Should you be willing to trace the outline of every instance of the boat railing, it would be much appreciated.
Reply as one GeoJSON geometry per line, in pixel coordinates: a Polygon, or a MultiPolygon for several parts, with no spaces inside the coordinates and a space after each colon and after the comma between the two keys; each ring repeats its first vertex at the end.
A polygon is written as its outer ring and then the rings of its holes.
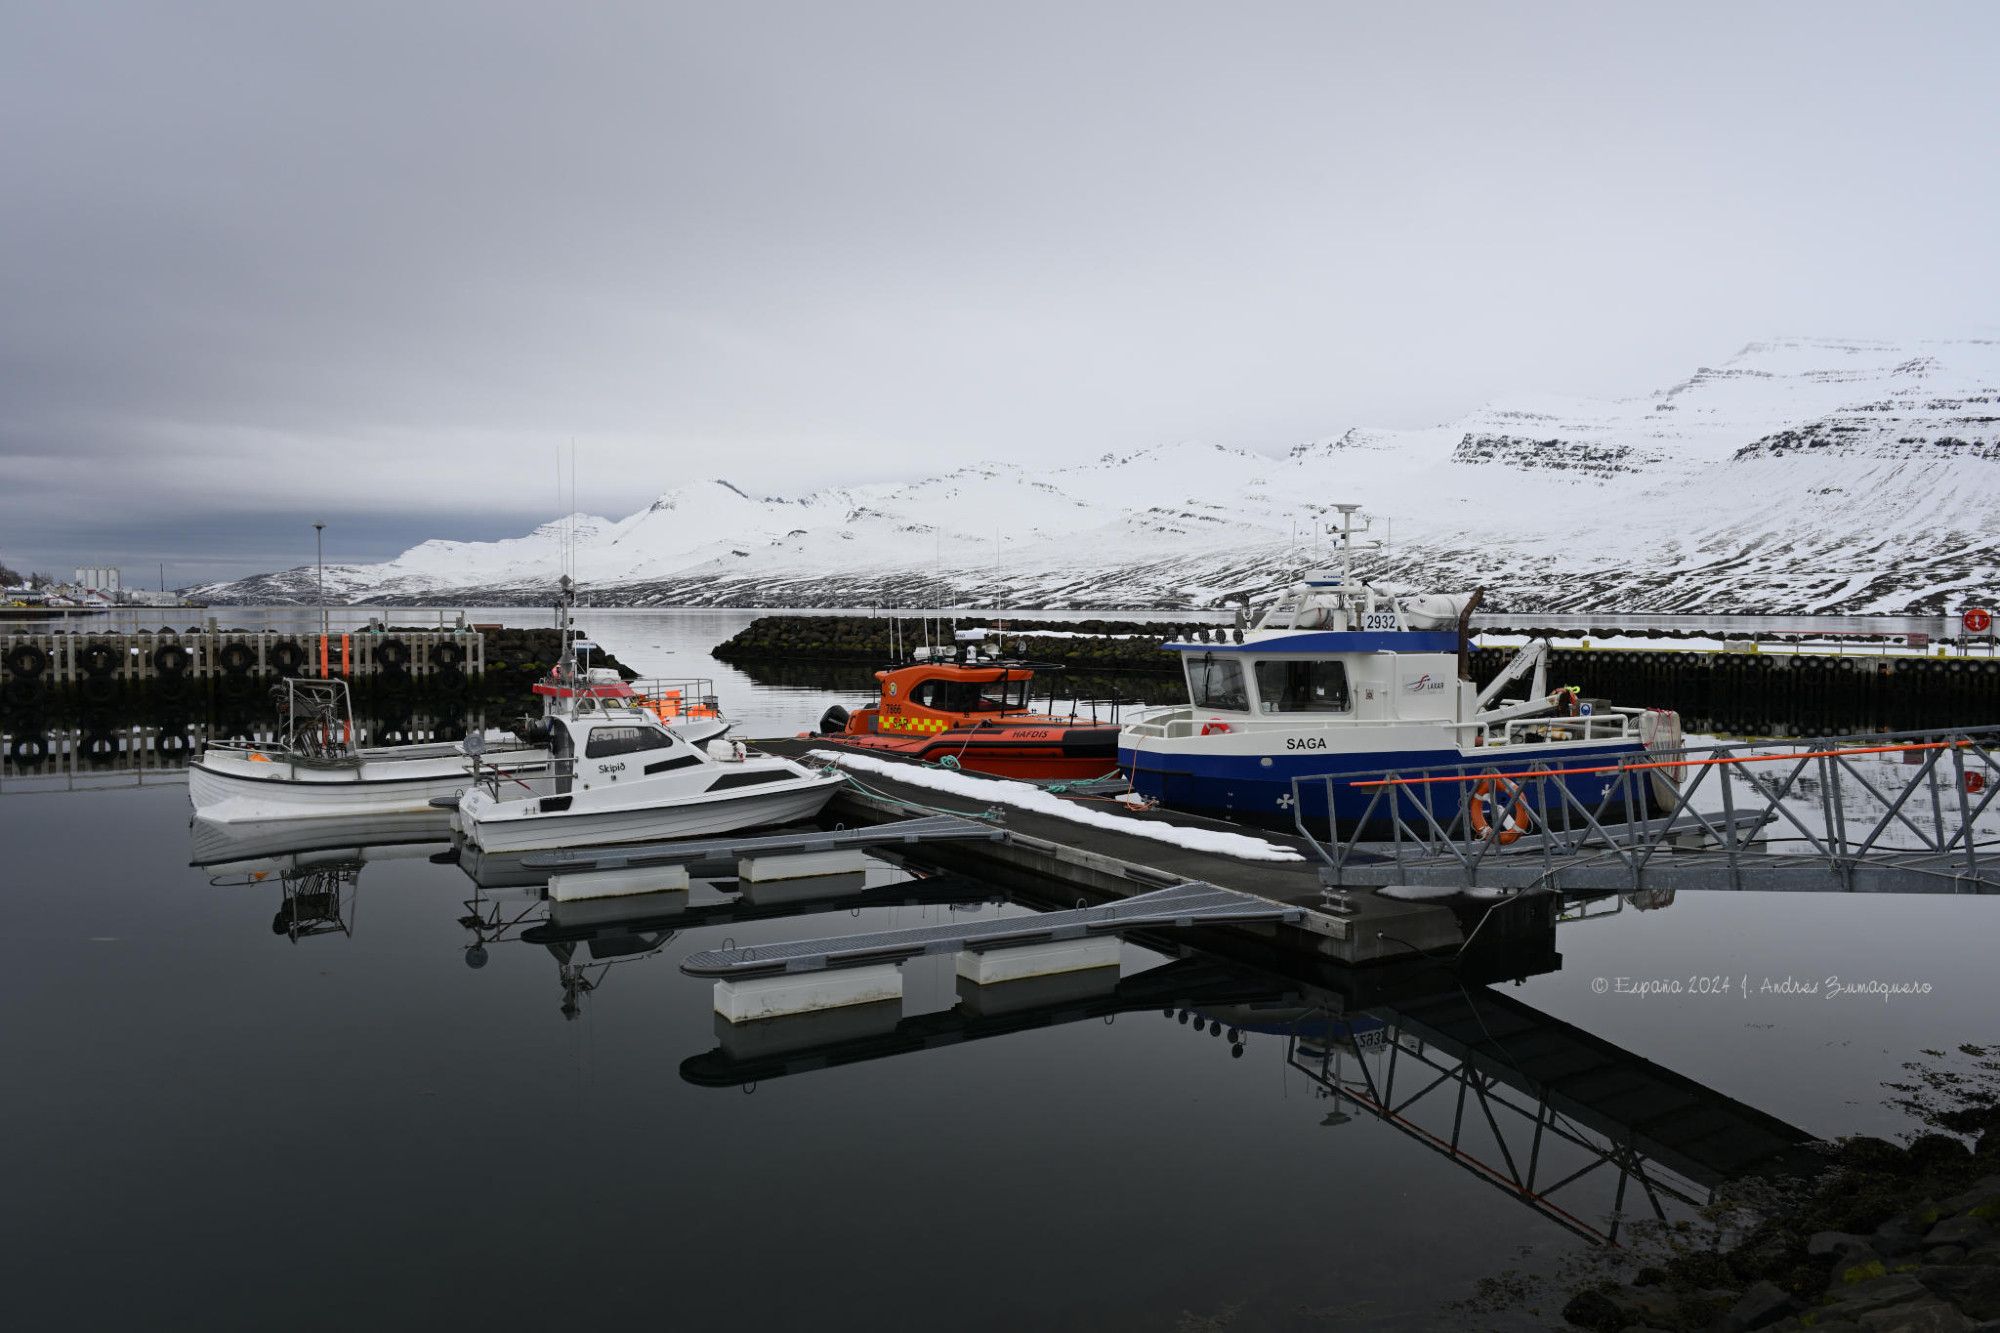
{"type": "Polygon", "coordinates": [[[711,678],[639,678],[620,682],[615,688],[608,685],[594,687],[587,680],[578,682],[579,692],[563,698],[563,702],[580,712],[608,708],[641,708],[668,724],[687,718],[721,718],[724,716],[711,678]],[[616,688],[618,692],[605,694],[592,693],[593,689],[616,688]]]}
{"type": "Polygon", "coordinates": [[[1172,739],[1183,738],[1197,734],[1193,708],[1184,706],[1148,712],[1123,723],[1123,730],[1137,737],[1172,739]]]}
{"type": "Polygon", "coordinates": [[[1072,695],[1065,698],[1052,692],[1048,697],[1043,710],[1048,716],[1074,723],[1089,722],[1093,724],[1120,725],[1121,710],[1135,702],[1119,696],[1099,697],[1072,695]]]}
{"type": "Polygon", "coordinates": [[[1496,726],[1488,725],[1481,728],[1481,744],[1494,747],[1560,742],[1640,740],[1639,719],[1647,710],[1624,707],[1614,707],[1581,715],[1541,715],[1512,719],[1496,726]]]}
{"type": "Polygon", "coordinates": [[[641,678],[630,683],[635,692],[646,702],[643,706],[666,719],[678,717],[722,717],[721,708],[712,680],[708,678],[641,678]]]}

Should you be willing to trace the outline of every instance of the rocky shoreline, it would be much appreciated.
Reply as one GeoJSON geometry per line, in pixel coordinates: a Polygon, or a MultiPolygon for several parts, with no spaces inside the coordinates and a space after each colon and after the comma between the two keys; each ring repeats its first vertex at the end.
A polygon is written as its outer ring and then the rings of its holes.
{"type": "Polygon", "coordinates": [[[1956,1333],[2000,1329],[2000,1111],[1962,1112],[1961,1133],[1978,1126],[1976,1148],[1949,1134],[1929,1133],[1902,1147],[1876,1138],[1853,1138],[1833,1146],[1828,1171],[1726,1248],[1689,1249],[1640,1269],[1629,1282],[1599,1281],[1575,1291],[1561,1311],[1568,1325],[1598,1333],[1681,1333],[1685,1331],[1813,1330],[1817,1333],[1956,1333]]]}

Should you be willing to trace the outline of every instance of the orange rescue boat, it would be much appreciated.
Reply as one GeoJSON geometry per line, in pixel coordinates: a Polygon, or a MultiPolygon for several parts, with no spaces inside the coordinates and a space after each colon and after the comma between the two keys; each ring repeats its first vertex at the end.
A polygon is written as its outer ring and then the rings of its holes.
{"type": "Polygon", "coordinates": [[[837,747],[910,759],[1007,778],[1054,780],[1097,778],[1117,772],[1117,724],[1029,711],[1029,696],[1036,669],[1061,670],[1060,666],[988,659],[975,663],[931,659],[875,672],[881,694],[876,704],[851,712],[836,704],[820,722],[820,737],[837,747]]]}

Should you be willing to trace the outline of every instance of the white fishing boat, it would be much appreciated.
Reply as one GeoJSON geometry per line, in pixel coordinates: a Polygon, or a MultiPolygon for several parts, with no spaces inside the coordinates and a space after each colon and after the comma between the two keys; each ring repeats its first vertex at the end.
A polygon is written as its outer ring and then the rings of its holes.
{"type": "Polygon", "coordinates": [[[188,765],[189,797],[198,817],[214,824],[411,814],[431,811],[431,799],[461,791],[469,785],[473,760],[467,748],[484,751],[484,765],[526,783],[544,782],[554,772],[549,748],[518,741],[485,742],[483,735],[464,744],[446,742],[388,747],[356,746],[351,701],[344,680],[290,679],[278,689],[280,736],[273,742],[212,742],[188,765]]]}
{"type": "MultiPolygon", "coordinates": [[[[467,845],[483,855],[711,835],[811,818],[822,810],[845,779],[835,772],[811,769],[787,759],[752,753],[739,742],[726,740],[693,724],[724,723],[710,691],[681,689],[670,695],[637,689],[588,667],[589,642],[578,641],[546,688],[537,685],[549,708],[544,724],[551,767],[546,781],[524,778],[502,767],[490,771],[474,759],[474,785],[455,801],[454,826],[467,845]]],[[[563,576],[562,625],[566,641],[574,584],[563,576]]]]}
{"type": "Polygon", "coordinates": [[[198,817],[218,824],[435,813],[433,801],[468,789],[476,761],[489,779],[504,780],[523,791],[539,794],[553,790],[554,758],[545,736],[551,721],[581,701],[639,711],[692,746],[722,737],[730,729],[708,680],[626,680],[618,670],[588,664],[595,644],[571,637],[568,602],[572,586],[565,577],[560,626],[568,650],[547,677],[532,686],[544,706],[543,722],[527,729],[531,738],[473,736],[462,744],[445,742],[387,747],[359,747],[345,680],[289,679],[277,689],[281,730],[277,742],[212,742],[189,766],[189,794],[198,817]]]}
{"type": "Polygon", "coordinates": [[[812,818],[831,800],[844,778],[782,758],[751,753],[741,742],[717,739],[698,747],[646,708],[618,699],[576,693],[547,724],[554,771],[547,789],[481,770],[478,783],[457,802],[456,826],[468,844],[489,854],[701,836],[812,818]]]}

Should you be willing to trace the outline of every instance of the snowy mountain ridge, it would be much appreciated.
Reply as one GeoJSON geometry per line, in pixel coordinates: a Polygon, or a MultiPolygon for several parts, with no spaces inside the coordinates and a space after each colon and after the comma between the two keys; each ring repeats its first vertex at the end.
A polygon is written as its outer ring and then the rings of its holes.
{"type": "MultiPolygon", "coordinates": [[[[425,541],[384,564],[327,568],[328,593],[356,602],[544,602],[560,570],[565,530],[575,531],[577,576],[597,603],[795,606],[973,603],[1022,606],[1171,607],[1211,604],[1234,592],[1266,592],[1327,557],[1321,533],[1336,502],[1361,502],[1394,544],[1373,565],[1400,585],[1450,589],[1486,585],[1490,603],[1525,610],[1946,611],[2000,582],[2000,339],[1913,343],[1792,339],[1758,343],[1641,399],[1510,396],[1441,426],[1393,430],[1357,427],[1271,455],[1195,441],[1167,444],[1046,470],[1002,462],[974,463],[905,483],[829,488],[794,498],[756,498],[723,479],[677,487],[623,520],[579,514],[497,542],[425,541]]],[[[309,567],[194,590],[212,603],[298,602],[313,596],[309,567]]]]}

